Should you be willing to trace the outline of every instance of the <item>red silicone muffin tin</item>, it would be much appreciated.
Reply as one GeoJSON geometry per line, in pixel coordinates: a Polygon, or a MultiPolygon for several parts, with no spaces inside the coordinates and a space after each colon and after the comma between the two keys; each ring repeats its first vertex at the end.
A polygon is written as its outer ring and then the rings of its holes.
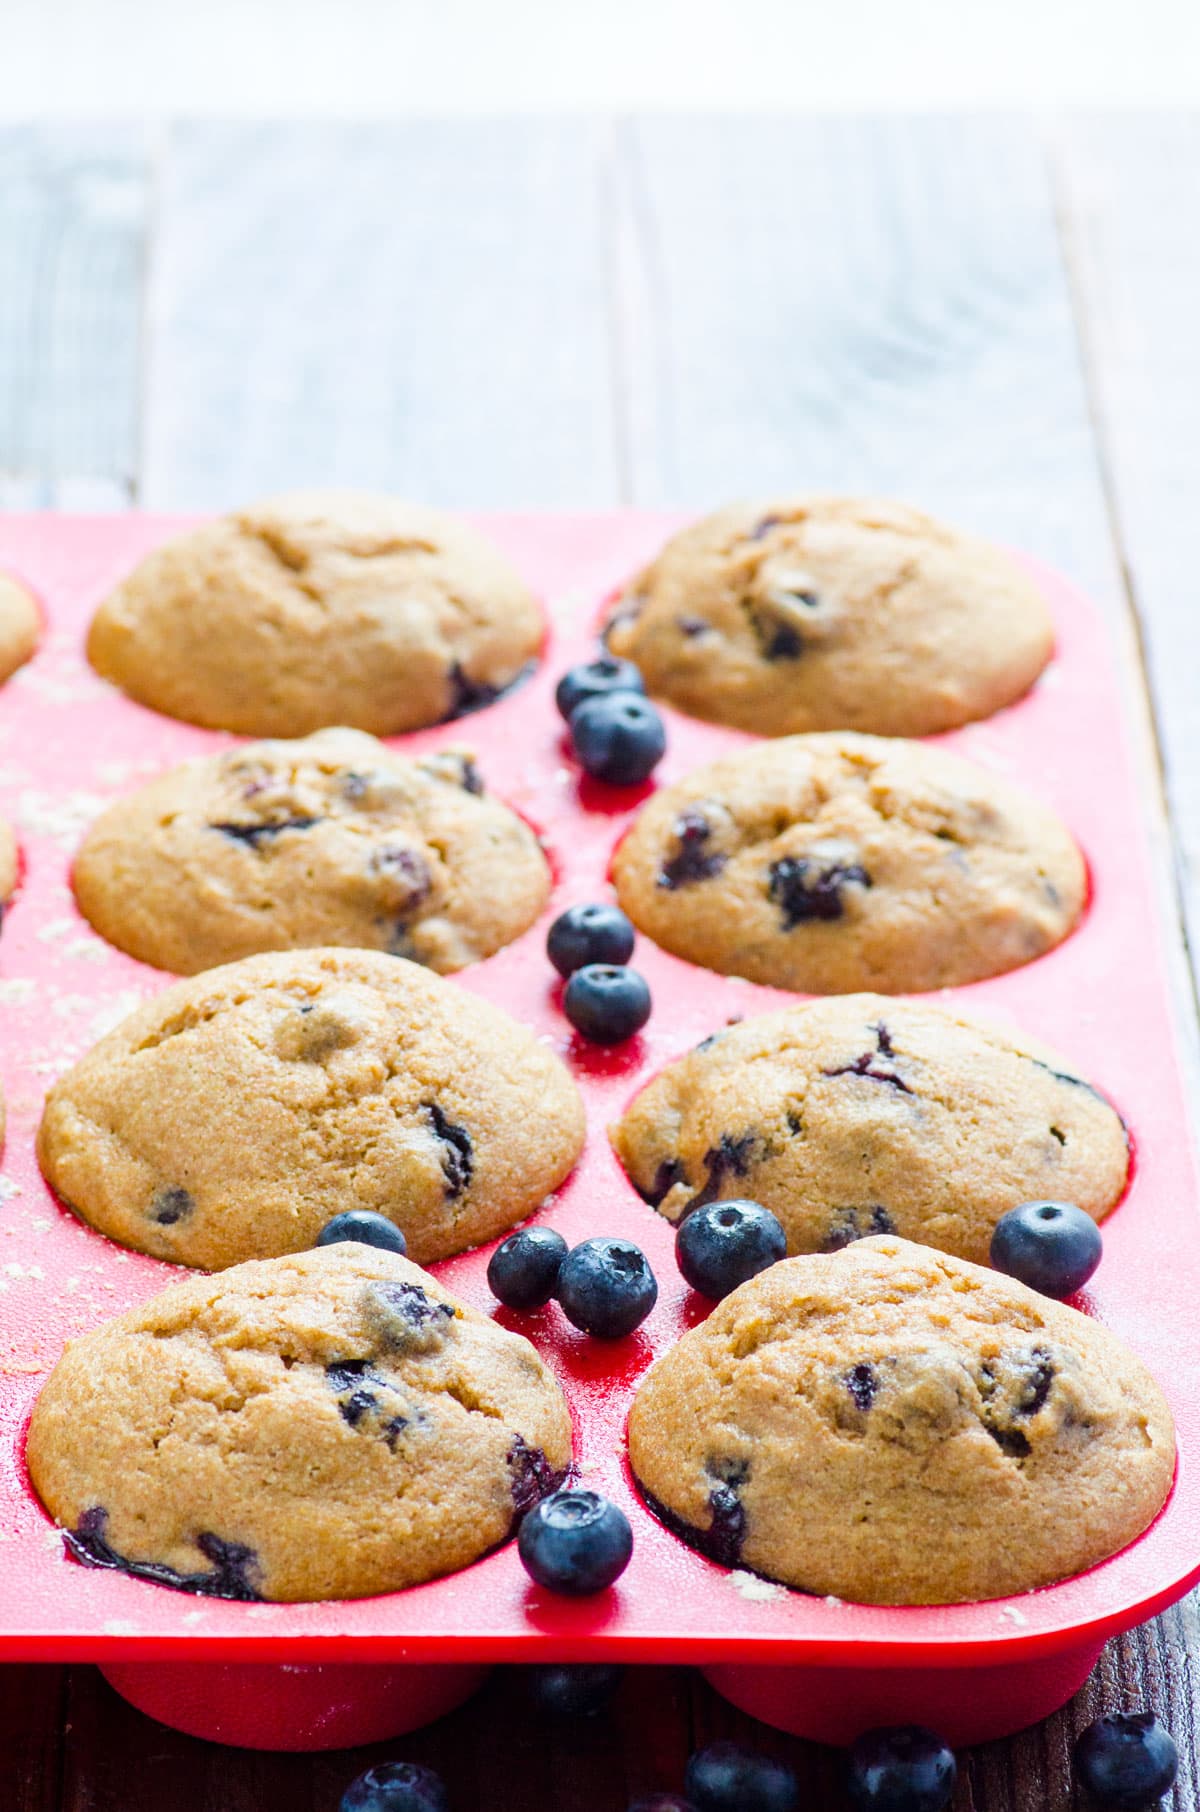
{"type": "MultiPolygon", "coordinates": [[[[511,1544],[458,1574],[400,1594],[335,1604],[247,1604],[199,1599],[72,1563],[27,1481],[22,1444],[33,1399],[65,1340],[160,1290],[179,1274],[171,1266],[125,1251],[77,1221],[41,1182],[33,1147],[44,1089],[110,1025],[171,979],[107,947],[76,913],[68,883],[72,852],[94,811],[164,767],[236,740],[171,721],[126,700],[91,674],[81,654],[85,626],[100,597],[150,548],[186,525],[158,518],[0,520],[0,566],[27,580],[43,602],[48,626],[33,662],[0,691],[0,810],[20,836],[23,878],[0,937],[0,1067],[10,1106],[0,1199],[0,1661],[98,1660],[117,1687],[154,1716],[198,1734],[257,1747],[332,1747],[397,1733],[440,1714],[469,1693],[492,1661],[570,1660],[697,1663],[728,1698],[776,1725],[835,1743],[874,1723],[922,1719],[962,1742],[1002,1734],[1047,1715],[1085,1680],[1104,1640],[1176,1600],[1200,1574],[1200,1347],[1193,1334],[1200,1275],[1196,1183],[1162,942],[1163,923],[1138,784],[1143,772],[1105,630],[1095,610],[1059,579],[1040,571],[1057,622],[1057,656],[1027,700],[941,740],[985,767],[1027,784],[1065,817],[1089,859],[1093,895],[1084,922],[1061,948],[1013,974],[948,992],[950,1001],[1017,1024],[1074,1059],[1118,1105],[1133,1131],[1137,1161],[1126,1198],[1105,1226],[1105,1260],[1080,1303],[1139,1352],[1164,1386],[1177,1421],[1181,1456],[1172,1497],[1154,1525],[1124,1552],[1068,1582],[1005,1601],[934,1608],[878,1608],[804,1596],[716,1566],[677,1542],[642,1506],[628,1477],[623,1441],[630,1396],[651,1360],[707,1312],[676,1271],[672,1229],[633,1192],[604,1133],[647,1078],[716,1027],[796,998],[692,967],[639,939],[634,961],[651,983],[656,1010],[642,1036],[609,1051],[573,1039],[543,947],[546,924],[565,904],[604,896],[610,852],[650,787],[620,793],[582,778],[569,760],[551,695],[558,674],[589,652],[600,602],[680,524],[676,517],[624,514],[482,519],[549,604],[552,626],[537,675],[482,713],[393,743],[413,752],[454,742],[474,747],[489,785],[543,831],[556,877],[551,907],[521,940],[454,981],[501,1004],[562,1052],[586,1095],[590,1141],[579,1167],[543,1215],[572,1242],[595,1232],[627,1235],[645,1248],[661,1284],[658,1307],[642,1329],[617,1344],[588,1341],[552,1306],[531,1317],[497,1316],[530,1337],[557,1373],[573,1408],[580,1478],[623,1504],[635,1527],[634,1559],[616,1587],[594,1600],[565,1601],[531,1585],[511,1544]]],[[[668,712],[669,747],[658,785],[751,739],[668,712]]],[[[489,1247],[438,1266],[440,1281],[477,1307],[496,1310],[484,1277],[489,1247]]]]}

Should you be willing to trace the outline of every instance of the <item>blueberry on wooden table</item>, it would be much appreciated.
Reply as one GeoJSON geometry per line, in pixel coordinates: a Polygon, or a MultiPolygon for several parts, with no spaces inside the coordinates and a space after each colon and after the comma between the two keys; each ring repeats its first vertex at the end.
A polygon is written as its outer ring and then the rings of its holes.
{"type": "Polygon", "coordinates": [[[1090,1279],[1100,1262],[1103,1249],[1101,1234],[1093,1218],[1071,1203],[1040,1201],[1023,1204],[1004,1214],[996,1224],[989,1247],[992,1266],[1049,1297],[1060,1300],[1070,1297],[1090,1279]]]}
{"type": "Polygon", "coordinates": [[[1073,1751],[1074,1770],[1091,1803],[1105,1812],[1149,1812],[1170,1789],[1176,1777],[1178,1761],[1175,1741],[1152,1713],[1111,1714],[1094,1721],[1080,1734],[1073,1751]]]}
{"type": "Polygon", "coordinates": [[[692,1754],[685,1771],[685,1796],[699,1812],[794,1812],[799,1803],[798,1781],[793,1770],[781,1761],[732,1741],[718,1741],[692,1754]]]}
{"type": "Polygon", "coordinates": [[[598,1338],[615,1339],[632,1333],[648,1316],[657,1300],[658,1284],[641,1248],[626,1240],[602,1236],[589,1239],[572,1249],[563,1261],[558,1276],[555,1293],[565,1316],[580,1330],[598,1338]]]}
{"type": "Polygon", "coordinates": [[[617,692],[581,703],[570,719],[570,731],[573,750],[582,767],[592,777],[613,786],[634,786],[646,781],[666,751],[666,734],[662,717],[650,701],[635,693],[617,692]]]}
{"type": "Polygon", "coordinates": [[[592,699],[619,693],[644,694],[644,682],[640,671],[632,662],[605,654],[570,668],[559,680],[555,693],[556,706],[564,719],[569,723],[575,710],[592,699]]]}
{"type": "Polygon", "coordinates": [[[710,1203],[694,1210],[684,1219],[676,1234],[676,1256],[680,1271],[690,1286],[706,1296],[718,1301],[749,1279],[787,1255],[786,1233],[778,1219],[770,1210],[750,1200],[727,1200],[710,1203]]]}
{"type": "Polygon", "coordinates": [[[958,1772],[953,1752],[935,1732],[916,1725],[874,1729],[863,1734],[851,1745],[847,1760],[847,1790],[850,1804],[860,1812],[943,1812],[953,1797],[958,1772]]]}
{"type": "Polygon", "coordinates": [[[421,1765],[405,1762],[387,1762],[374,1766],[355,1779],[343,1793],[338,1812],[448,1812],[449,1802],[444,1784],[436,1773],[421,1765]]]}
{"type": "Polygon", "coordinates": [[[401,1229],[386,1217],[376,1212],[365,1210],[348,1210],[335,1216],[323,1227],[316,1240],[316,1246],[323,1247],[345,1241],[353,1241],[403,1255],[407,1249],[405,1237],[401,1229]]]}
{"type": "Polygon", "coordinates": [[[546,946],[548,957],[560,976],[566,978],[584,966],[596,964],[621,966],[627,962],[634,948],[635,934],[633,924],[619,907],[605,903],[586,903],[569,908],[556,918],[548,932],[546,946]]]}
{"type": "Polygon", "coordinates": [[[624,1572],[632,1553],[633,1541],[630,1523],[619,1507],[601,1495],[589,1490],[561,1490],[543,1499],[523,1518],[518,1535],[518,1555],[533,1581],[549,1590],[572,1596],[586,1596],[605,1590],[624,1572]]]}
{"type": "Polygon", "coordinates": [[[592,1717],[606,1709],[624,1674],[624,1666],[609,1664],[543,1664],[526,1668],[530,1698],[538,1711],[552,1717],[592,1717]]]}
{"type": "Polygon", "coordinates": [[[553,1229],[542,1226],[532,1226],[519,1229],[504,1240],[492,1255],[487,1268],[487,1279],[492,1292],[503,1305],[518,1312],[543,1307],[553,1296],[561,1267],[568,1250],[567,1242],[553,1229]]]}
{"type": "Polygon", "coordinates": [[[651,989],[638,971],[627,967],[601,963],[589,963],[570,975],[563,997],[563,1010],[571,1025],[590,1042],[606,1045],[622,1043],[639,1031],[648,1021],[652,1008],[651,989]]]}

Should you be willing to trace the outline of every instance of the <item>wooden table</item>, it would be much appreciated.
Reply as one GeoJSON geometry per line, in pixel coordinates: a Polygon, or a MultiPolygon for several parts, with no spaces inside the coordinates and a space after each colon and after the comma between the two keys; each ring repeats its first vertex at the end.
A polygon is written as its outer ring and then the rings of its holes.
{"type": "MultiPolygon", "coordinates": [[[[336,482],[394,489],[455,507],[707,506],[736,493],[814,486],[895,493],[1043,557],[1075,578],[1110,613],[1138,688],[1146,675],[1169,813],[1153,821],[1164,872],[1200,949],[1200,729],[1194,715],[1200,528],[1200,118],[1126,115],[1055,119],[646,117],[331,125],[182,125],[169,129],[0,129],[0,507],[214,509],[297,483],[336,482]]],[[[19,1812],[329,1812],[368,1756],[284,1757],[239,1754],[178,1737],[129,1710],[88,1667],[4,1669],[0,1699],[0,1807],[19,1812]]],[[[652,1670],[627,1678],[610,1719],[558,1728],[532,1721],[512,1673],[450,1719],[394,1748],[443,1769],[458,1812],[621,1812],[635,1793],[679,1784],[688,1747],[717,1734],[740,1732],[795,1759],[813,1812],[841,1806],[835,1757],[752,1727],[684,1672],[652,1670]]],[[[1200,1632],[1195,1598],[1108,1649],[1087,1691],[1047,1725],[964,1758],[958,1812],[1052,1812],[1071,1803],[1067,1757],[1073,1732],[1102,1709],[1149,1704],[1170,1724],[1182,1752],[1174,1808],[1200,1805],[1195,1705],[1200,1632]]],[[[1194,984],[1176,939],[1180,1016],[1193,1060],[1194,984]]]]}

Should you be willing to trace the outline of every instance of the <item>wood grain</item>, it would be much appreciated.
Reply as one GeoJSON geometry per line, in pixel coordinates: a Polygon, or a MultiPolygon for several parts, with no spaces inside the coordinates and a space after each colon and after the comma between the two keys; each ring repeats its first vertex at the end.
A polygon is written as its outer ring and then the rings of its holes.
{"type": "Polygon", "coordinates": [[[1196,506],[1200,407],[1200,115],[1116,116],[1061,121],[1053,137],[1054,164],[1065,240],[1074,273],[1081,335],[1091,375],[1099,443],[1109,490],[1113,523],[1137,617],[1158,723],[1180,883],[1194,964],[1200,956],[1200,741],[1195,674],[1200,648],[1196,594],[1200,560],[1200,514],[1196,506]]]}
{"type": "Polygon", "coordinates": [[[507,508],[604,505],[616,489],[607,314],[602,274],[597,129],[586,121],[549,120],[358,125],[195,125],[171,131],[162,157],[160,222],[152,276],[142,499],[148,508],[214,509],[289,486],[322,483],[394,488],[436,503],[507,508]]]}
{"type": "Polygon", "coordinates": [[[142,134],[116,127],[69,129],[31,126],[0,128],[0,508],[110,509],[127,507],[135,491],[139,456],[141,290],[147,231],[148,163],[142,134]]]}

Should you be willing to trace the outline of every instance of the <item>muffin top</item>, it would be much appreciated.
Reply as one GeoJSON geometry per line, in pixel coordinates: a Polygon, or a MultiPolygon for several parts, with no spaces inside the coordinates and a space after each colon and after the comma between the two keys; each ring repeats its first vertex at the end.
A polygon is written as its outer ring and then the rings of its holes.
{"type": "Polygon", "coordinates": [[[990,1599],[1033,1589],[1079,1572],[1123,1548],[1153,1520],[1171,1489],[1175,1450],[1171,1416],[1160,1391],[1140,1361],[1106,1328],[1000,1274],[895,1238],[876,1236],[834,1253],[785,1259],[738,1288],[655,1364],[640,1387],[629,1420],[629,1456],[641,1488],[674,1531],[724,1565],[745,1567],[806,1592],[876,1604],[928,1604],[990,1599]]]}
{"type": "Polygon", "coordinates": [[[404,1231],[411,1257],[429,1263],[490,1239],[528,1216],[567,1175],[583,1147],[584,1117],[578,1089],[557,1056],[502,1010],[411,963],[375,953],[327,949],[253,957],[176,984],[137,1009],[50,1089],[39,1132],[38,1153],[46,1179],[82,1218],[120,1243],[174,1262],[212,1269],[306,1249],[337,1213],[363,1208],[388,1216],[404,1231]]]}
{"type": "Polygon", "coordinates": [[[649,799],[615,854],[612,870],[621,904],[637,926],[666,950],[705,967],[770,985],[813,993],[912,992],[956,985],[1008,971],[1055,947],[1077,923],[1086,898],[1085,862],[1067,830],[1051,811],[1012,784],[935,746],[845,733],[791,737],[755,746],[701,767],[649,799]]]}
{"type": "Polygon", "coordinates": [[[925,736],[989,715],[1023,695],[1050,659],[1054,633],[1044,599],[1030,577],[1001,551],[897,503],[815,495],[779,502],[737,503],[706,517],[673,538],[617,602],[605,636],[612,651],[640,666],[650,692],[701,718],[769,735],[844,728],[898,736],[925,736]]]}
{"type": "Polygon", "coordinates": [[[289,494],[222,517],[157,549],[103,602],[90,627],[87,655],[98,672],[142,703],[176,718],[251,735],[296,736],[339,723],[386,736],[433,724],[486,704],[514,682],[539,652],[544,627],[536,600],[499,551],[458,519],[393,498],[356,492],[316,491],[289,494]]]}
{"type": "Polygon", "coordinates": [[[174,768],[110,807],[90,828],[74,865],[73,884],[82,912],[107,941],[160,968],[187,975],[261,951],[337,944],[384,950],[447,973],[492,954],[530,927],[550,895],[550,871],[536,836],[512,809],[489,797],[469,751],[453,748],[407,760],[364,733],[338,727],[295,741],[270,741],[236,748],[174,768]]]}
{"type": "Polygon", "coordinates": [[[36,602],[27,590],[15,580],[0,572],[0,681],[5,680],[31,657],[36,647],[40,631],[40,616],[36,602]]]}
{"type": "Polygon", "coordinates": [[[866,994],[832,997],[747,1020],[717,1033],[660,1073],[636,1098],[613,1131],[613,1143],[638,1191],[672,1221],[713,1199],[749,1198],[771,1208],[786,1229],[790,1254],[835,1250],[871,1233],[892,1233],[985,1264],[995,1223],[1007,1210],[1030,1200],[1073,1201],[1099,1221],[1121,1197],[1129,1167],[1128,1137],[1118,1113],[1066,1061],[1037,1043],[942,1008],[866,994]]]}
{"type": "Polygon", "coordinates": [[[356,1597],[392,1591],[460,1569],[509,1537],[519,1516],[556,1483],[571,1460],[571,1427],[563,1394],[529,1343],[452,1299],[431,1277],[403,1258],[352,1242],[236,1268],[215,1278],[191,1278],[68,1345],[37,1400],[29,1433],[28,1462],[35,1488],[78,1559],[206,1596],[294,1601],[356,1597]]]}

